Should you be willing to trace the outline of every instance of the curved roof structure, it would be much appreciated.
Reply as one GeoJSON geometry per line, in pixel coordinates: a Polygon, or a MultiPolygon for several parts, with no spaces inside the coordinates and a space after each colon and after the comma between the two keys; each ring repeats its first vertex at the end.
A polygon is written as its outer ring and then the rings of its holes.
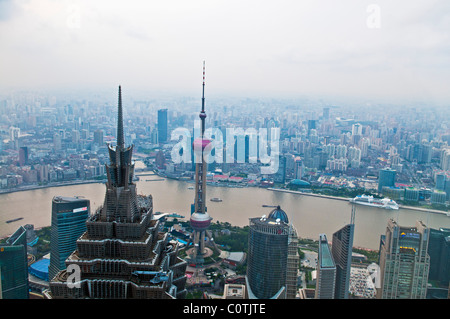
{"type": "Polygon", "coordinates": [[[276,206],[278,207],[273,210],[272,210],[268,217],[275,220],[280,219],[280,221],[287,223],[289,223],[288,217],[286,213],[279,207],[281,206],[276,206]]]}
{"type": "Polygon", "coordinates": [[[306,181],[299,179],[293,179],[290,183],[294,185],[301,186],[310,186],[310,183],[306,181]]]}

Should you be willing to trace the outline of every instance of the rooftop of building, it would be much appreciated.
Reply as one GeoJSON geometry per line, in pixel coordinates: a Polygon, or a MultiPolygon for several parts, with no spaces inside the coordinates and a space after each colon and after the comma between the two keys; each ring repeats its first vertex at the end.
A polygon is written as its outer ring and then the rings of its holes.
{"type": "Polygon", "coordinates": [[[320,267],[323,268],[334,268],[335,264],[331,254],[326,236],[322,234],[321,236],[320,234],[320,243],[319,241],[320,249],[319,247],[320,255],[319,253],[320,267]]]}
{"type": "Polygon", "coordinates": [[[81,201],[86,201],[87,199],[81,196],[70,197],[62,196],[56,196],[53,198],[53,202],[61,203],[65,203],[81,201]]]}

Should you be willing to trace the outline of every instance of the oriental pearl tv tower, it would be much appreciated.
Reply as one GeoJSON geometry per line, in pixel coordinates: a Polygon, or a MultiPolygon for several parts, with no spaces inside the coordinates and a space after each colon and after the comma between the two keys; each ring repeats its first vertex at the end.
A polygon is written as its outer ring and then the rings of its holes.
{"type": "Polygon", "coordinates": [[[206,257],[212,252],[207,248],[205,246],[205,239],[207,238],[213,241],[210,235],[207,231],[210,225],[212,219],[206,211],[206,185],[207,165],[205,158],[211,150],[212,141],[204,137],[205,129],[205,121],[206,117],[205,108],[205,100],[204,96],[205,86],[205,62],[203,62],[203,83],[202,104],[202,108],[199,115],[201,122],[201,133],[200,137],[196,138],[193,143],[193,149],[196,156],[195,189],[195,197],[194,210],[191,215],[190,222],[193,232],[188,244],[192,243],[194,247],[188,250],[188,255],[191,262],[195,264],[203,263],[205,257],[206,257]]]}

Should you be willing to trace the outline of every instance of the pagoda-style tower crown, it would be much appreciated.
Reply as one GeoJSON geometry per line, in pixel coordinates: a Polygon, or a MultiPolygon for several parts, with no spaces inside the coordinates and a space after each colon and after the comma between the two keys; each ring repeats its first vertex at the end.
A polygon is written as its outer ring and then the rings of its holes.
{"type": "Polygon", "coordinates": [[[115,148],[108,144],[110,160],[110,164],[105,166],[108,180],[106,184],[107,188],[102,215],[105,220],[119,220],[125,222],[133,222],[138,214],[136,194],[136,186],[133,182],[134,166],[132,159],[133,144],[125,148],[124,141],[123,118],[122,99],[121,88],[119,85],[118,111],[117,132],[117,143],[115,148]]]}

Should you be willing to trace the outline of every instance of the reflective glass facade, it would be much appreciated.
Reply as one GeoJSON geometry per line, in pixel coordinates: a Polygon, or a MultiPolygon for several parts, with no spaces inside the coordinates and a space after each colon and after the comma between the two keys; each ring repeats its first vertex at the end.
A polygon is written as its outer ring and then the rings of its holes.
{"type": "Polygon", "coordinates": [[[335,290],[336,274],[336,266],[331,253],[327,238],[325,234],[321,234],[319,237],[319,245],[318,258],[317,271],[316,286],[315,299],[334,299],[335,290]]]}
{"type": "Polygon", "coordinates": [[[49,273],[49,281],[61,270],[66,269],[65,260],[76,250],[76,241],[86,230],[86,221],[90,213],[90,201],[85,199],[72,197],[60,197],[58,196],[53,198],[52,202],[51,247],[49,273]]]}
{"type": "Polygon", "coordinates": [[[336,278],[335,299],[347,299],[349,290],[350,274],[352,251],[354,232],[354,224],[348,224],[333,234],[332,245],[332,252],[333,258],[336,264],[336,278]]]}
{"type": "Polygon", "coordinates": [[[247,275],[248,282],[250,286],[249,291],[256,297],[260,299],[268,299],[274,297],[279,292],[282,287],[286,287],[288,250],[289,225],[283,222],[276,223],[276,220],[269,218],[252,218],[250,221],[247,275]]]}
{"type": "Polygon", "coordinates": [[[6,244],[0,244],[0,299],[28,299],[28,272],[26,231],[22,226],[7,240],[6,244]]]}

